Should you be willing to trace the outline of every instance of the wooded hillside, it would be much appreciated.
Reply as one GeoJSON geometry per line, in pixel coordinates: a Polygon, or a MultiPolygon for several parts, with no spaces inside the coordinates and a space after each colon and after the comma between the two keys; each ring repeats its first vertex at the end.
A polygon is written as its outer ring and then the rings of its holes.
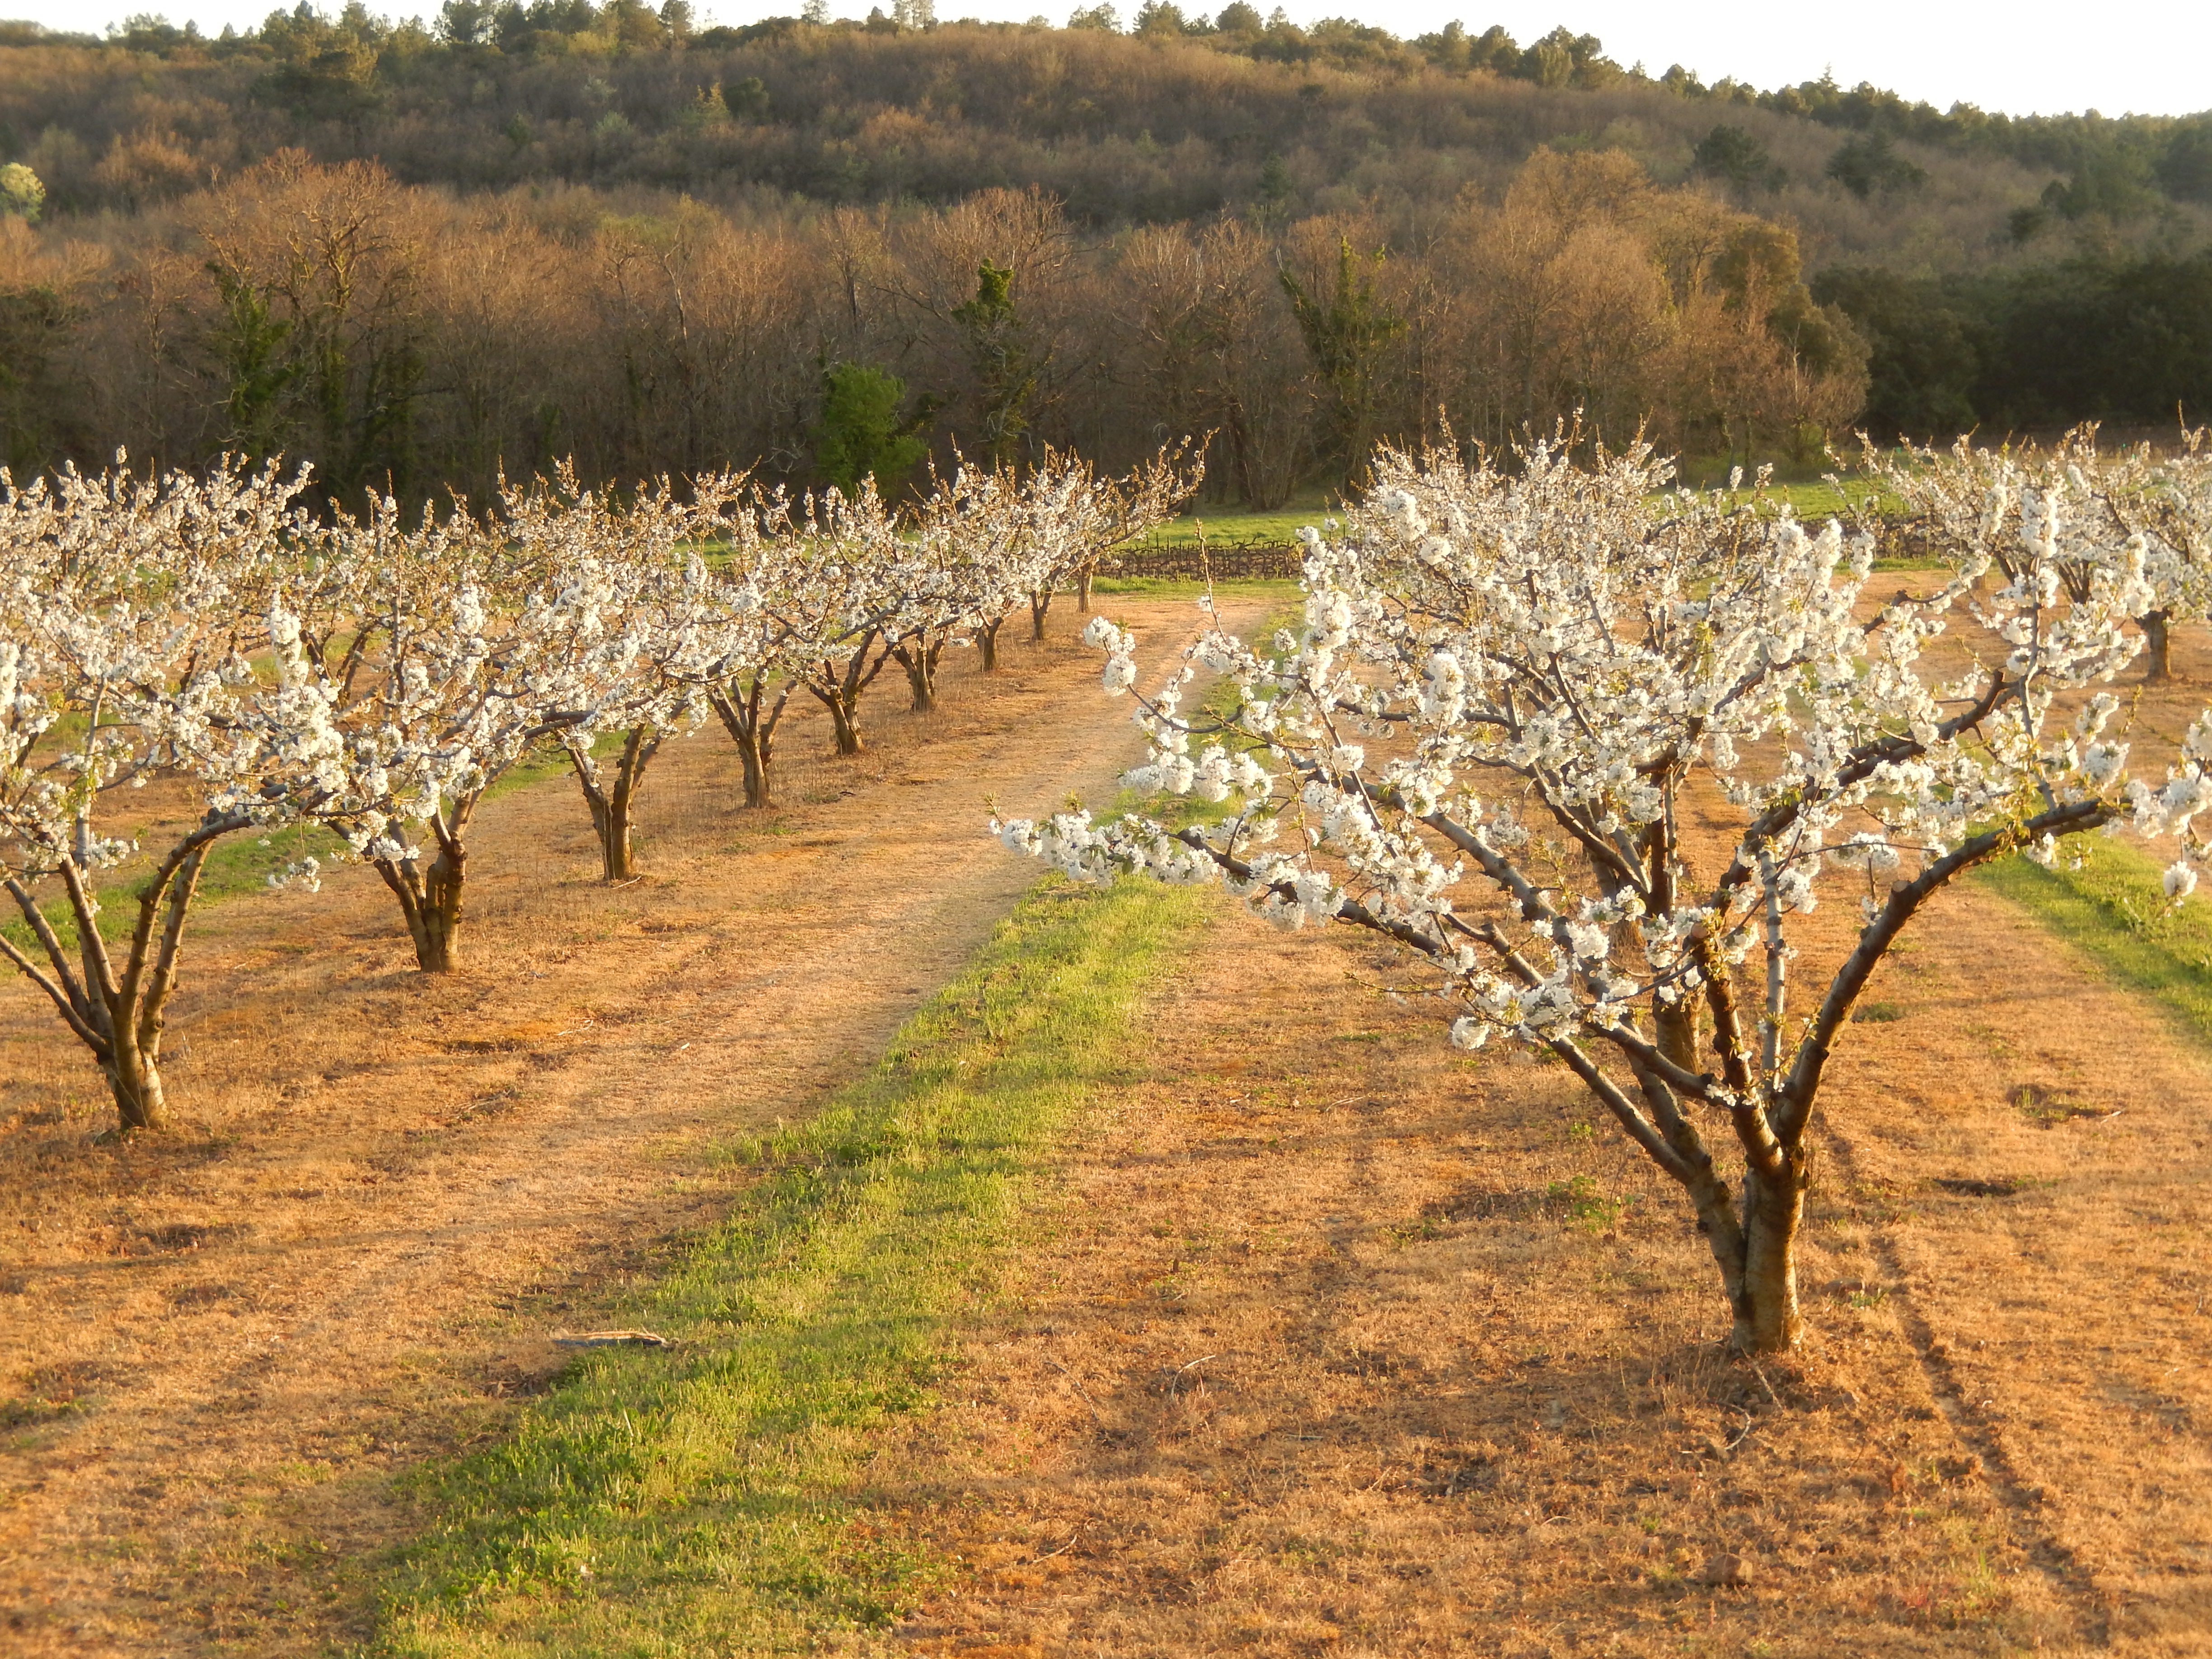
{"type": "Polygon", "coordinates": [[[1412,41],[1344,21],[1302,29],[1235,3],[1208,22],[1152,4],[1122,33],[1103,7],[1061,27],[933,24],[924,0],[859,23],[790,19],[695,32],[681,0],[653,12],[630,0],[449,1],[434,27],[307,7],[215,40],[141,17],[102,41],[0,24],[0,458],[20,471],[114,449],[195,462],[228,448],[312,455],[343,489],[380,480],[413,494],[575,453],[597,477],[759,459],[793,479],[821,478],[825,430],[865,404],[882,444],[1013,453],[1051,442],[1124,458],[1176,434],[1216,431],[1215,487],[1258,503],[1341,479],[1374,439],[1498,438],[1574,410],[1714,459],[1811,453],[1857,420],[1916,434],[2104,417],[2160,422],[2212,407],[2212,119],[1995,117],[1818,82],[1771,92],[1623,67],[1565,29],[1529,45],[1456,26],[1412,41]]]}

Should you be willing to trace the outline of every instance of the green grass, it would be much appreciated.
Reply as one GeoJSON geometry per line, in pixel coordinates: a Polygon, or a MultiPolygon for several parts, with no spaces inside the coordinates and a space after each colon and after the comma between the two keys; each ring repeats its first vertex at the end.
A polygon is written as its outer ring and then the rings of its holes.
{"type": "MultiPolygon", "coordinates": [[[[1100,608],[1095,602],[1098,596],[1128,596],[1168,598],[1187,597],[1194,599],[1207,591],[1206,584],[1194,577],[1100,576],[1093,583],[1094,611],[1100,608]]],[[[1212,591],[1220,599],[1257,599],[1298,603],[1298,584],[1289,579],[1238,578],[1217,580],[1212,586],[1212,591]]]]}
{"type": "Polygon", "coordinates": [[[2068,869],[2063,854],[2058,868],[2046,869],[2020,855],[1981,868],[1976,878],[1983,885],[2020,906],[2059,937],[2081,951],[2112,981],[2160,1006],[2191,1037],[2212,1044],[2212,904],[2197,897],[2171,908],[2163,896],[2160,864],[2142,852],[2109,838],[2081,837],[2072,848],[2083,855],[2081,868],[2068,869]]]}
{"type": "Polygon", "coordinates": [[[1125,544],[1127,550],[1195,547],[1201,535],[1210,547],[1284,546],[1295,543],[1297,529],[1305,525],[1319,525],[1338,509],[1318,499],[1273,510],[1224,507],[1186,514],[1125,544]]]}
{"type": "Polygon", "coordinates": [[[663,1658],[811,1650],[822,1632],[883,1626],[942,1569],[870,1527],[869,1432],[896,1414],[927,1407],[953,1322],[988,1296],[1004,1251],[1029,1229],[1022,1207],[1042,1155],[1100,1089],[1129,1074],[1136,1007],[1160,960],[1206,912],[1203,895],[1141,881],[1099,890],[1048,882],[1024,899],[966,972],[915,1013],[878,1066],[808,1120],[740,1151],[759,1174],[723,1226],[688,1249],[669,1276],[609,1316],[677,1339],[668,1351],[592,1350],[493,1448],[434,1469],[419,1486],[431,1523],[392,1569],[376,1653],[442,1659],[544,1654],[663,1658]]]}
{"type": "MultiPolygon", "coordinates": [[[[1263,511],[1227,507],[1182,515],[1126,545],[1131,550],[1188,548],[1197,544],[1201,525],[1207,544],[1217,547],[1282,546],[1292,544],[1301,526],[1319,525],[1341,510],[1336,503],[1316,497],[1282,508],[1263,511]]],[[[1823,479],[1773,483],[1766,492],[1768,501],[1788,503],[1800,518],[1814,523],[1864,503],[1876,493],[1877,486],[1869,480],[1846,477],[1840,489],[1823,479]]],[[[1704,488],[1719,489],[1725,478],[1725,468],[1706,479],[1704,488]]],[[[1754,499],[1747,488],[1731,498],[1739,502],[1754,499]]]]}

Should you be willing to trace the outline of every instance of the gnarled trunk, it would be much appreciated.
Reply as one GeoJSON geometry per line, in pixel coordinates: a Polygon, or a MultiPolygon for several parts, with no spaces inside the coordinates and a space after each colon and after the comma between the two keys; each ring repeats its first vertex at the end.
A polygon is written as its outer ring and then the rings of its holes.
{"type": "Polygon", "coordinates": [[[12,877],[4,883],[44,958],[43,963],[2,936],[0,954],[42,991],[102,1067],[125,1131],[153,1130],[164,1127],[167,1109],[159,1061],[167,1002],[177,984],[184,926],[210,845],[220,836],[248,826],[248,817],[210,812],[165,858],[137,896],[138,917],[119,968],[99,928],[100,908],[74,859],[64,859],[59,868],[78,938],[76,966],[26,884],[12,877]]]}
{"type": "Polygon", "coordinates": [[[842,690],[826,691],[817,686],[810,685],[809,690],[824,706],[832,719],[836,753],[841,756],[858,755],[863,751],[864,744],[858,722],[856,700],[849,697],[842,690]]]}
{"type": "Polygon", "coordinates": [[[1003,616],[990,621],[979,629],[976,638],[981,654],[981,668],[985,672],[995,672],[999,666],[997,650],[997,638],[1006,619],[1003,616]]]}
{"type": "Polygon", "coordinates": [[[1733,1317],[1728,1346],[1732,1352],[1754,1354],[1787,1352],[1795,1346],[1802,1330],[1795,1278],[1795,1248],[1802,1221],[1807,1166],[1802,1152],[1787,1156],[1778,1179],[1747,1170],[1741,1203],[1735,1201],[1725,1182],[1708,1171],[1689,1184],[1689,1194],[1717,1267],[1733,1317]]]}
{"type": "Polygon", "coordinates": [[[1701,1024],[1698,1004],[1686,996],[1671,1004],[1659,1004],[1654,1009],[1655,1043],[1668,1060],[1686,1072],[1696,1073],[1704,1070],[1706,1063],[1698,1050],[1701,1024]]]}
{"type": "MultiPolygon", "coordinates": [[[[1042,643],[1045,638],[1045,624],[1054,596],[1052,590],[1048,588],[1030,595],[1029,605],[1032,623],[1031,643],[1042,643]]],[[[1079,580],[1082,584],[1087,605],[1087,580],[1079,573],[1079,580]]]]}
{"type": "Polygon", "coordinates": [[[1742,1265],[1731,1301],[1735,1316],[1729,1342],[1732,1352],[1752,1354],[1787,1352],[1795,1346],[1802,1329],[1795,1277],[1795,1249],[1802,1222],[1808,1163],[1802,1152],[1786,1158],[1782,1171],[1774,1176],[1747,1172],[1741,1230],[1742,1265]]]}
{"type": "MultiPolygon", "coordinates": [[[[1076,572],[1076,596],[1079,612],[1084,614],[1090,613],[1093,570],[1087,563],[1076,572]]],[[[1042,638],[1042,627],[1040,620],[1039,633],[1042,638]]]]}
{"type": "Polygon", "coordinates": [[[772,702],[767,698],[765,678],[757,678],[739,691],[717,690],[709,693],[709,703],[738,747],[743,768],[746,807],[764,810],[773,805],[772,766],[775,733],[790,695],[792,684],[787,680],[772,702]]]}
{"type": "Polygon", "coordinates": [[[833,723],[836,752],[842,757],[861,753],[864,746],[858,720],[858,706],[863,693],[895,653],[890,648],[878,648],[878,635],[872,629],[859,636],[840,667],[834,660],[816,663],[805,678],[808,691],[829,711],[833,723]]]}
{"type": "Polygon", "coordinates": [[[459,964],[466,865],[465,830],[480,795],[470,795],[429,819],[428,825],[438,845],[437,854],[426,867],[419,859],[374,860],[377,872],[399,901],[421,971],[428,973],[452,972],[459,964]]]}
{"type": "Polygon", "coordinates": [[[895,645],[892,653],[902,665],[908,680],[911,692],[910,711],[918,714],[933,712],[937,706],[935,677],[945,641],[918,638],[895,645]]]}
{"type": "Polygon", "coordinates": [[[125,1130],[156,1130],[167,1126],[166,1095],[157,1059],[133,1047],[128,1055],[118,1050],[102,1065],[125,1130]]]}

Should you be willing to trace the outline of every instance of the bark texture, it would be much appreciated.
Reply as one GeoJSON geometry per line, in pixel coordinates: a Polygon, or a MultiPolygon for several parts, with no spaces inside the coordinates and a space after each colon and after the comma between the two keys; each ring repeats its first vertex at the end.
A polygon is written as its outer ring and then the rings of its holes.
{"type": "Polygon", "coordinates": [[[461,798],[434,816],[427,824],[438,849],[426,866],[420,858],[374,860],[374,868],[400,902],[420,970],[429,973],[452,972],[459,964],[466,869],[465,832],[481,793],[461,798]]]}
{"type": "Polygon", "coordinates": [[[738,750],[743,768],[745,799],[748,808],[764,809],[773,805],[773,759],[775,732],[793,690],[790,681],[782,682],[771,698],[765,678],[757,675],[751,680],[711,691],[708,702],[738,750]]]}
{"type": "Polygon", "coordinates": [[[2145,681],[2154,683],[2166,681],[2172,678],[2171,617],[2165,610],[2157,610],[2136,619],[2145,636],[2145,681]]]}

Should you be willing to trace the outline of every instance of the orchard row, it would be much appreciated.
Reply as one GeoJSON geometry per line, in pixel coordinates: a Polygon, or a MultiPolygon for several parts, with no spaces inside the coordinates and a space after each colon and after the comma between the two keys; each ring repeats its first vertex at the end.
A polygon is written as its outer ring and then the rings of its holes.
{"type": "MultiPolygon", "coordinates": [[[[17,489],[0,473],[0,877],[21,920],[0,935],[0,954],[42,992],[105,1071],[126,1128],[162,1122],[161,1038],[191,905],[210,851],[226,836],[320,825],[340,858],[370,865],[394,896],[424,971],[453,968],[461,943],[471,823],[488,789],[534,750],[558,744],[583,789],[610,881],[631,875],[630,821],[649,764],[669,737],[716,716],[741,751],[749,805],[772,803],[777,731],[795,695],[826,707],[841,753],[860,750],[865,694],[896,663],[918,711],[932,708],[945,652],[971,647],[995,667],[1001,629],[1019,615],[1040,639],[1054,596],[1073,586],[1087,604],[1090,573],[1108,550],[1161,521],[1198,482],[1179,456],[1164,453],[1122,479],[1060,456],[1025,474],[957,469],[912,509],[895,513],[868,486],[797,499],[724,474],[617,498],[580,489],[567,473],[434,514],[373,499],[361,518],[307,511],[302,479],[226,465],[204,477],[63,475],[17,489]],[[127,933],[100,927],[100,878],[141,852],[112,828],[116,793],[156,782],[190,792],[185,829],[150,859],[127,933]]],[[[322,865],[307,856],[276,879],[314,887],[322,865]]]]}

